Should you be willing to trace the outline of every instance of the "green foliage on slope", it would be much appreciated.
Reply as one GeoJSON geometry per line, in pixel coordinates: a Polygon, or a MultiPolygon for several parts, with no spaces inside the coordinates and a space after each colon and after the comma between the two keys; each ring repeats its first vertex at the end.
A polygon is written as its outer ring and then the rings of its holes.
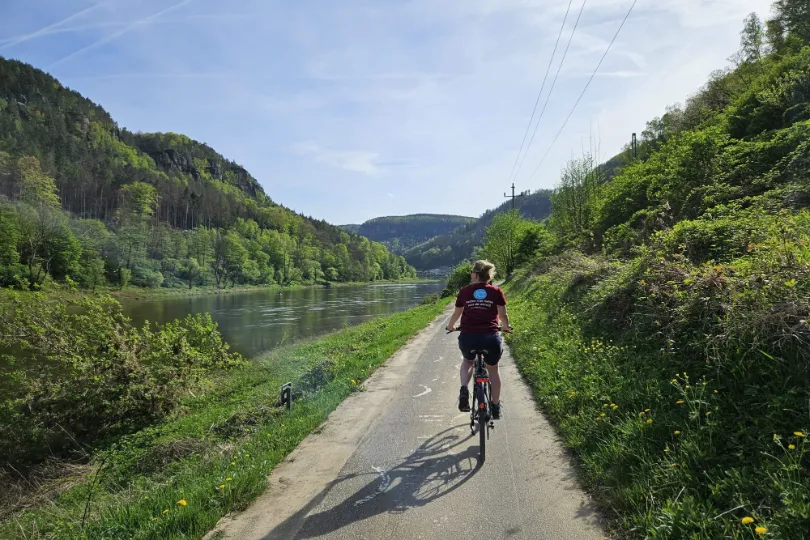
{"type": "Polygon", "coordinates": [[[609,183],[592,182],[593,165],[589,156],[574,161],[553,197],[553,216],[542,226],[555,240],[538,246],[507,287],[518,333],[510,338],[520,368],[534,387],[536,395],[580,461],[583,478],[624,535],[636,538],[750,538],[761,534],[776,538],[802,538],[810,528],[810,453],[808,411],[810,400],[810,161],[810,35],[805,34],[806,1],[781,0],[775,4],[776,17],[765,27],[754,17],[747,18],[737,66],[714,74],[709,83],[683,106],[671,107],[665,116],[649,123],[641,141],[638,160],[622,155],[623,165],[609,183]]]}

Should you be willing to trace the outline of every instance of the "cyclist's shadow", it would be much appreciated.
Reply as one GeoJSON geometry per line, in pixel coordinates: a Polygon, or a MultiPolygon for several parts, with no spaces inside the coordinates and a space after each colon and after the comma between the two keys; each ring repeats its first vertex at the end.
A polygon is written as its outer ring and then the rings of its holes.
{"type": "Polygon", "coordinates": [[[265,536],[265,540],[280,538],[291,538],[290,534],[303,520],[303,525],[295,538],[310,538],[317,537],[378,514],[404,512],[411,508],[423,506],[455,490],[479,471],[479,450],[476,440],[469,438],[468,425],[460,426],[455,426],[439,433],[419,446],[404,462],[389,470],[373,470],[345,475],[338,478],[307,506],[265,536]],[[340,484],[361,477],[367,477],[362,487],[331,508],[308,515],[313,510],[327,497],[329,492],[339,488],[340,484]]]}

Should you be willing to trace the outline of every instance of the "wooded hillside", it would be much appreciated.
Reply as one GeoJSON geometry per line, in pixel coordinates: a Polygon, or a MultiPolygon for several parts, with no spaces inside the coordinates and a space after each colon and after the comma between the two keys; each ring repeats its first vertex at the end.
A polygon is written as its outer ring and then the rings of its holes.
{"type": "Polygon", "coordinates": [[[412,276],[414,270],[382,245],[344,231],[325,222],[304,217],[273,202],[247,170],[216,153],[211,147],[179,134],[141,134],[121,129],[103,108],[61,85],[56,79],[28,65],[0,58],[0,232],[0,285],[37,288],[49,279],[63,280],[68,277],[89,288],[107,282],[124,286],[128,282],[144,287],[243,284],[284,284],[322,280],[363,281],[412,276]]]}

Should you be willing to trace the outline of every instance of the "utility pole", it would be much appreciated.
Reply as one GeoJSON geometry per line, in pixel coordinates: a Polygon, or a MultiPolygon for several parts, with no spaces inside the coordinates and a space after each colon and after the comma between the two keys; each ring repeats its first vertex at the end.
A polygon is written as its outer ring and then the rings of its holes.
{"type": "Polygon", "coordinates": [[[637,138],[636,133],[632,133],[632,147],[633,159],[637,158],[637,138]]]}
{"type": "Polygon", "coordinates": [[[520,197],[525,195],[526,194],[522,193],[515,195],[515,186],[513,182],[511,188],[512,193],[511,196],[504,193],[504,197],[507,198],[511,198],[512,202],[512,209],[516,208],[515,207],[515,201],[516,197],[520,197]]]}

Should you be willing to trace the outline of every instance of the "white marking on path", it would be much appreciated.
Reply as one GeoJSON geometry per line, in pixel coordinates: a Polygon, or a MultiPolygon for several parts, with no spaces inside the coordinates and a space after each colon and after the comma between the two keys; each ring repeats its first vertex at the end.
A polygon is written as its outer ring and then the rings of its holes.
{"type": "Polygon", "coordinates": [[[428,394],[432,392],[432,389],[424,385],[418,385],[426,389],[422,392],[411,397],[415,398],[421,397],[428,394]]]}
{"type": "Polygon", "coordinates": [[[390,483],[390,477],[384,469],[373,466],[372,467],[378,474],[382,481],[375,491],[375,492],[357,501],[355,501],[354,506],[358,506],[367,503],[378,495],[384,492],[389,487],[390,483]]]}
{"type": "Polygon", "coordinates": [[[441,356],[436,360],[434,360],[434,363],[441,362],[439,361],[443,360],[443,357],[441,356]]]}

